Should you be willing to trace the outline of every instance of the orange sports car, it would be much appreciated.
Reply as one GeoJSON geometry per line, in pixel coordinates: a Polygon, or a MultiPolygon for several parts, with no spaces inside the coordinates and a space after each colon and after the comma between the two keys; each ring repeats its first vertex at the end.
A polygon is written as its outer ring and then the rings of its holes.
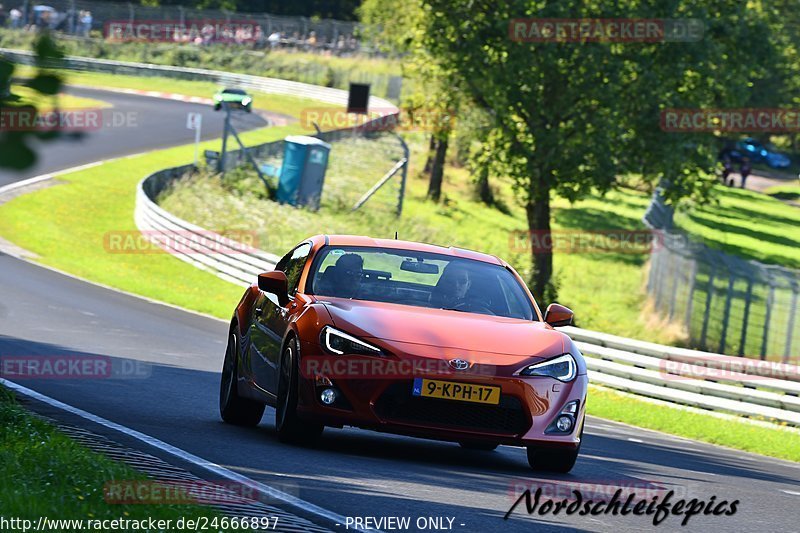
{"type": "Polygon", "coordinates": [[[258,275],[258,282],[246,290],[233,315],[221,377],[220,412],[225,422],[250,426],[260,423],[266,404],[275,407],[275,428],[282,441],[300,443],[318,439],[324,428],[349,426],[457,442],[470,449],[492,450],[500,444],[526,447],[529,463],[535,469],[568,472],[579,454],[584,422],[588,380],[585,361],[570,337],[552,328],[572,323],[572,311],[554,303],[543,314],[519,275],[508,264],[494,256],[467,250],[404,241],[351,236],[319,235],[302,242],[283,257],[272,271],[258,275]]]}

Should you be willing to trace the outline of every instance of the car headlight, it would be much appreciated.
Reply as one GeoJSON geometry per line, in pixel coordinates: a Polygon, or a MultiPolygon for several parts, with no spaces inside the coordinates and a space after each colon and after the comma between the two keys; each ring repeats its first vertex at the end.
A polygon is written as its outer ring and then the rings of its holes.
{"type": "Polygon", "coordinates": [[[242,103],[243,105],[247,105],[251,102],[251,98],[247,97],[246,97],[242,99],[242,103]]]}
{"type": "Polygon", "coordinates": [[[520,371],[520,375],[527,376],[532,376],[551,377],[565,382],[573,380],[577,373],[577,365],[574,358],[571,354],[564,354],[552,359],[530,365],[520,371]]]}
{"type": "Polygon", "coordinates": [[[364,355],[383,355],[382,350],[377,347],[344,332],[327,325],[321,332],[321,345],[330,352],[337,355],[351,354],[364,355]]]}

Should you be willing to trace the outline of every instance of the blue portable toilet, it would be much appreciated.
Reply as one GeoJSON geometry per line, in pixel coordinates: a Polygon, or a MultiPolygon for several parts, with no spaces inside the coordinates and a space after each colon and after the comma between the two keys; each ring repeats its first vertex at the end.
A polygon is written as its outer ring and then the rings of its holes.
{"type": "Polygon", "coordinates": [[[289,136],[285,140],[284,156],[280,174],[277,192],[277,200],[282,203],[287,203],[291,205],[305,206],[315,210],[319,208],[321,196],[331,145],[317,138],[308,136],[289,136]]]}

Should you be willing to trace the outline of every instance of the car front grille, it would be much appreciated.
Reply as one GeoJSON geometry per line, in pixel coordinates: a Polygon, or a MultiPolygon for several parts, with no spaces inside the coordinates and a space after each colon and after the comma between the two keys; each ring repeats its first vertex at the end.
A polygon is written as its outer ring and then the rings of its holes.
{"type": "Polygon", "coordinates": [[[530,425],[520,400],[513,396],[501,395],[499,405],[493,405],[411,396],[412,381],[393,384],[381,395],[375,405],[376,415],[388,422],[417,423],[430,426],[460,430],[485,431],[500,434],[517,435],[526,431],[530,425]]]}

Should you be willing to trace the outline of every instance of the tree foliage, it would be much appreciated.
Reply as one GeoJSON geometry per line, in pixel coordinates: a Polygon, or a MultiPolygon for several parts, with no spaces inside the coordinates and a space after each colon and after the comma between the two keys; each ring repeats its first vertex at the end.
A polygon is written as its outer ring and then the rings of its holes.
{"type": "MultiPolygon", "coordinates": [[[[774,103],[780,92],[767,66],[783,57],[770,33],[772,23],[757,3],[726,0],[626,0],[613,2],[566,0],[551,2],[527,0],[423,0],[422,45],[452,82],[454,91],[462,91],[467,99],[494,113],[494,129],[485,139],[495,173],[512,177],[518,198],[526,208],[529,230],[550,234],[550,199],[554,193],[572,200],[613,188],[623,174],[636,173],[652,183],[667,179],[669,200],[706,197],[714,179],[712,174],[717,148],[707,133],[678,134],[663,131],[660,126],[661,111],[670,108],[710,108],[745,107],[760,89],[759,101],[774,103]],[[704,25],[704,37],[698,42],[560,42],[528,43],[511,40],[508,25],[513,18],[545,18],[700,19],[704,25]]],[[[532,287],[538,298],[552,298],[552,254],[534,250],[532,287]]]]}
{"type": "MultiPolygon", "coordinates": [[[[46,131],[27,127],[13,127],[20,122],[20,117],[24,116],[34,118],[38,112],[35,106],[28,104],[20,104],[10,88],[15,70],[15,64],[0,54],[0,111],[3,115],[0,130],[0,168],[8,168],[21,171],[32,166],[37,162],[37,155],[33,147],[36,141],[48,141],[58,137],[61,132],[50,130],[46,131]]],[[[43,96],[56,97],[62,88],[62,78],[47,69],[56,65],[64,56],[49,35],[45,33],[39,36],[34,43],[36,72],[33,77],[24,82],[27,86],[43,96]]]]}

